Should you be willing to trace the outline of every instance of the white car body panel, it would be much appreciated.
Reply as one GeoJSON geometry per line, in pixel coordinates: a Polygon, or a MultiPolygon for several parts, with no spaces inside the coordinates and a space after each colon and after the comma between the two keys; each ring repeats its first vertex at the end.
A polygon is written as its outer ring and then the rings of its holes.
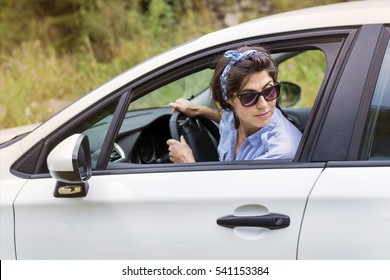
{"type": "Polygon", "coordinates": [[[19,178],[16,180],[14,175],[10,174],[9,169],[10,165],[5,162],[12,162],[13,158],[21,156],[22,154],[20,147],[17,143],[8,148],[7,153],[3,153],[3,150],[0,150],[2,162],[0,170],[1,171],[0,176],[1,180],[0,187],[0,235],[1,241],[0,259],[15,259],[14,234],[14,221],[13,204],[17,195],[27,181],[27,180],[19,178]]]}
{"type": "Polygon", "coordinates": [[[304,219],[299,245],[298,259],[390,259],[390,242],[382,242],[390,238],[390,167],[380,167],[370,168],[359,167],[355,168],[325,168],[310,196],[304,219]]]}
{"type": "Polygon", "coordinates": [[[12,139],[13,138],[24,133],[30,132],[38,126],[40,124],[29,124],[31,125],[26,125],[17,127],[0,130],[0,144],[12,139]]]}
{"type": "Polygon", "coordinates": [[[211,171],[136,174],[109,176],[94,176],[90,179],[88,195],[84,198],[53,198],[53,190],[56,183],[54,179],[35,179],[28,182],[19,195],[15,203],[16,233],[18,259],[188,259],[295,259],[301,220],[308,195],[322,169],[303,169],[211,171]],[[254,233],[249,229],[232,229],[219,226],[216,222],[219,217],[234,214],[235,209],[245,205],[252,205],[245,208],[246,215],[267,214],[258,212],[266,207],[271,212],[283,214],[288,213],[292,222],[288,228],[274,230],[264,229],[254,233]],[[211,178],[223,178],[222,182],[208,185],[201,182],[209,182],[211,178]],[[244,179],[254,184],[242,184],[244,179]]]}

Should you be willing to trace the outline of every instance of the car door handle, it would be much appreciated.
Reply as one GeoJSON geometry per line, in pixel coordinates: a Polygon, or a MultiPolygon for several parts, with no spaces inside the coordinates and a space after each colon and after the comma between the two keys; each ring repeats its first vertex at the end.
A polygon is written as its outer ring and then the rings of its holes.
{"type": "Polygon", "coordinates": [[[270,213],[270,214],[258,216],[240,216],[230,215],[222,217],[217,220],[217,224],[221,226],[230,228],[241,227],[260,227],[267,228],[271,230],[279,229],[288,227],[290,224],[290,218],[286,215],[274,213],[270,213]]]}

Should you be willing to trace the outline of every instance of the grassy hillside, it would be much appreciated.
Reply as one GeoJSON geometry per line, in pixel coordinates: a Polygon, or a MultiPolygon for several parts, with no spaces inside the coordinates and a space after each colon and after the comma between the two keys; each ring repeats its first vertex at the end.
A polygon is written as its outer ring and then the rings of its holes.
{"type": "Polygon", "coordinates": [[[64,106],[109,79],[138,63],[156,54],[189,40],[222,28],[229,24],[227,15],[240,22],[266,15],[293,9],[344,1],[330,0],[263,0],[243,1],[235,0],[225,1],[225,5],[220,5],[218,0],[212,1],[200,0],[196,1],[184,0],[175,1],[165,0],[63,0],[59,1],[43,0],[1,0],[0,8],[0,129],[43,121],[64,106]]]}

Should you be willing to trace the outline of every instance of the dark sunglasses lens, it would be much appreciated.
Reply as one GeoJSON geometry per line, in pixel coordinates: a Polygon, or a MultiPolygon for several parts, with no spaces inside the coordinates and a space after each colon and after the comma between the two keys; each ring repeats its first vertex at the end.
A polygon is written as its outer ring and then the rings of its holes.
{"type": "Polygon", "coordinates": [[[264,99],[268,101],[271,101],[275,99],[279,96],[280,88],[280,86],[281,85],[277,84],[273,86],[265,89],[261,92],[255,92],[239,94],[239,98],[243,106],[247,107],[255,105],[258,102],[260,95],[263,95],[264,99]]]}
{"type": "Polygon", "coordinates": [[[257,103],[259,96],[260,95],[256,92],[252,93],[248,93],[240,95],[240,100],[243,106],[247,106],[245,107],[251,106],[257,103]]]}
{"type": "Polygon", "coordinates": [[[273,86],[264,90],[263,93],[264,98],[268,101],[271,101],[275,99],[279,96],[279,89],[280,89],[279,85],[274,85],[276,86],[273,86]]]}

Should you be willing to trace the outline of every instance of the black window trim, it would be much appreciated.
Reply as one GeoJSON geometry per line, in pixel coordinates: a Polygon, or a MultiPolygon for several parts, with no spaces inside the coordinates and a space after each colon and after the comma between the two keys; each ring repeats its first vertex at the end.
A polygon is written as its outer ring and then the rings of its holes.
{"type": "Polygon", "coordinates": [[[371,107],[372,100],[374,96],[377,83],[377,79],[381,70],[383,63],[383,59],[385,55],[387,48],[390,43],[390,26],[383,25],[379,36],[380,36],[374,51],[374,57],[370,66],[369,70],[369,74],[364,88],[363,93],[359,107],[356,124],[354,128],[353,134],[347,160],[354,161],[359,161],[362,166],[370,164],[367,160],[360,160],[361,147],[364,141],[366,123],[369,116],[369,112],[371,107]]]}
{"type": "Polygon", "coordinates": [[[102,169],[106,169],[109,159],[109,157],[114,146],[115,138],[119,131],[122,122],[124,118],[127,111],[127,106],[131,98],[132,92],[126,90],[121,96],[118,103],[117,107],[115,111],[106,135],[96,166],[96,170],[102,169]]]}
{"type": "Polygon", "coordinates": [[[344,161],[348,160],[348,155],[351,145],[354,127],[356,126],[358,112],[361,98],[363,95],[363,89],[366,83],[368,73],[382,26],[381,24],[374,24],[372,25],[365,25],[360,28],[354,39],[352,46],[345,55],[345,60],[341,66],[342,68],[337,77],[335,74],[333,78],[339,78],[333,84],[331,103],[328,103],[328,108],[323,116],[327,116],[324,120],[312,153],[312,162],[325,161],[344,161]],[[337,138],[337,142],[333,141],[337,138]]]}

